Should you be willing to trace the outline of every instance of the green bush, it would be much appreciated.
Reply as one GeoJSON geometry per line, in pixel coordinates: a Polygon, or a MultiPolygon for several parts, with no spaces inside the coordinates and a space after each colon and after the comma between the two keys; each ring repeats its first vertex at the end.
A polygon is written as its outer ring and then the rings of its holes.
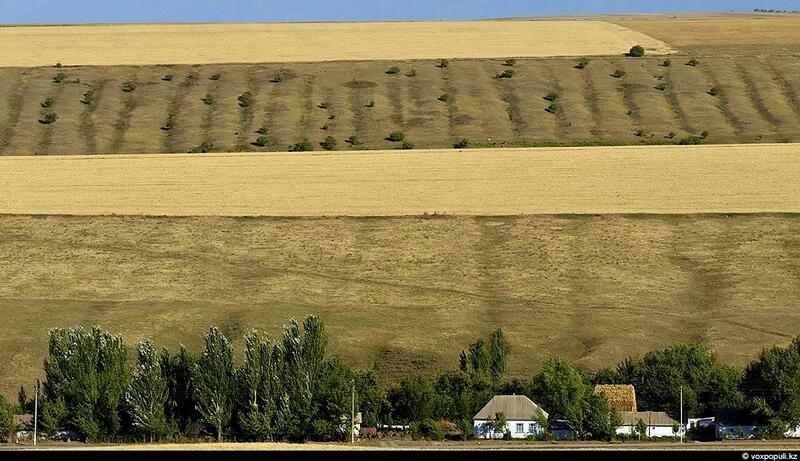
{"type": "Polygon", "coordinates": [[[268,132],[268,128],[264,126],[262,126],[255,131],[258,134],[262,135],[266,135],[268,132]]]}
{"type": "Polygon", "coordinates": [[[263,147],[269,144],[270,140],[267,136],[260,136],[256,139],[254,144],[260,147],[263,147]]]}
{"type": "Polygon", "coordinates": [[[334,120],[336,119],[336,115],[334,114],[330,114],[328,117],[329,120],[334,120]]]}
{"type": "Polygon", "coordinates": [[[348,143],[353,146],[360,145],[361,143],[360,139],[355,135],[351,135],[346,141],[348,143]]]}
{"type": "Polygon", "coordinates": [[[510,69],[507,69],[501,73],[496,75],[496,78],[501,79],[508,79],[512,78],[515,74],[514,70],[510,69]]]}
{"type": "Polygon", "coordinates": [[[415,69],[412,69],[405,74],[408,77],[416,77],[417,74],[415,69]]]}
{"type": "Polygon", "coordinates": [[[634,45],[629,51],[628,56],[631,57],[641,57],[645,55],[645,49],[640,45],[634,45]]]}
{"type": "Polygon", "coordinates": [[[447,102],[449,99],[449,95],[447,94],[442,94],[436,99],[443,102],[447,102]]]}
{"type": "Polygon", "coordinates": [[[173,80],[173,74],[165,74],[161,79],[162,81],[166,81],[168,82],[173,80]]]}
{"type": "Polygon", "coordinates": [[[413,440],[429,440],[440,441],[444,440],[444,432],[440,429],[438,423],[434,420],[429,418],[418,422],[410,423],[409,430],[413,440]]]}
{"type": "Polygon", "coordinates": [[[320,141],[320,146],[324,149],[329,151],[334,149],[338,143],[336,139],[332,136],[327,136],[321,143],[320,141]]]}
{"type": "Polygon", "coordinates": [[[403,132],[399,131],[395,131],[390,133],[386,140],[388,140],[392,142],[399,142],[404,140],[405,139],[405,135],[403,132]]]}
{"type": "Polygon", "coordinates": [[[440,59],[437,65],[437,67],[444,69],[449,67],[449,60],[445,59],[440,59]]]}
{"type": "Polygon", "coordinates": [[[617,69],[610,75],[615,78],[619,78],[623,77],[626,73],[625,71],[620,69],[617,69]]]}
{"type": "Polygon", "coordinates": [[[201,99],[206,105],[210,105],[214,104],[215,100],[214,96],[210,93],[205,96],[205,97],[201,99]]]}
{"type": "Polygon", "coordinates": [[[392,66],[387,69],[385,73],[390,75],[394,75],[400,73],[401,69],[400,68],[396,66],[392,66]]]}
{"type": "Polygon", "coordinates": [[[549,92],[548,94],[543,97],[543,99],[548,100],[546,101],[554,102],[559,98],[559,94],[555,92],[549,92]]]}
{"type": "Polygon", "coordinates": [[[199,146],[193,147],[190,151],[190,153],[207,153],[211,152],[215,149],[214,148],[213,144],[206,141],[203,141],[199,146]]]}
{"type": "Polygon", "coordinates": [[[174,116],[173,115],[169,115],[166,122],[165,123],[161,128],[161,130],[165,131],[169,131],[172,130],[175,126],[174,116]]]}
{"type": "Polygon", "coordinates": [[[716,96],[720,94],[720,90],[717,86],[713,86],[715,87],[710,88],[708,92],[707,93],[712,96],[716,96]]]}
{"type": "Polygon", "coordinates": [[[219,73],[215,73],[209,77],[210,80],[215,81],[219,80],[221,78],[221,74],[219,73]]]}
{"type": "Polygon", "coordinates": [[[513,67],[517,62],[517,60],[512,58],[510,59],[505,60],[504,65],[508,67],[513,67]]]}
{"type": "Polygon", "coordinates": [[[323,109],[328,109],[331,107],[329,103],[327,102],[321,102],[318,106],[318,108],[323,109]]]}
{"type": "Polygon", "coordinates": [[[53,83],[58,84],[62,83],[66,78],[67,77],[66,74],[59,72],[53,78],[53,83]]]}
{"type": "Polygon", "coordinates": [[[122,91],[125,92],[131,92],[135,90],[137,86],[137,83],[133,81],[125,81],[121,86],[122,91]]]}
{"type": "Polygon", "coordinates": [[[709,132],[704,130],[705,131],[702,131],[700,135],[701,139],[706,139],[709,135],[710,134],[709,132]]]}
{"type": "Polygon", "coordinates": [[[700,137],[692,135],[681,139],[679,142],[680,145],[695,145],[700,144],[702,143],[702,139],[700,137]]]}
{"type": "Polygon", "coordinates": [[[246,91],[237,98],[239,102],[240,107],[245,108],[252,106],[255,102],[255,98],[250,91],[246,91]]]}
{"type": "Polygon", "coordinates": [[[676,134],[675,132],[669,132],[665,137],[669,139],[675,138],[676,134]]]}
{"type": "Polygon", "coordinates": [[[654,88],[660,91],[662,91],[666,90],[667,86],[666,82],[662,82],[664,81],[660,82],[654,88]]]}
{"type": "Polygon", "coordinates": [[[469,146],[469,142],[467,138],[462,138],[453,145],[454,148],[459,149],[467,148],[469,146]]]}
{"type": "Polygon", "coordinates": [[[366,107],[371,108],[375,107],[375,102],[374,100],[370,100],[366,105],[366,107]]]}
{"type": "Polygon", "coordinates": [[[640,137],[644,136],[644,131],[642,129],[638,129],[634,131],[634,135],[638,137],[640,137]]]}
{"type": "Polygon", "coordinates": [[[587,67],[589,65],[590,61],[589,59],[585,58],[581,58],[577,63],[575,67],[575,68],[579,69],[583,69],[587,67]]]}
{"type": "Polygon", "coordinates": [[[60,68],[62,67],[62,63],[61,62],[57,62],[54,66],[56,68],[60,68]]]}
{"type": "Polygon", "coordinates": [[[414,148],[414,145],[411,143],[407,141],[404,141],[401,145],[401,147],[400,148],[404,150],[410,150],[414,148]]]}
{"type": "Polygon", "coordinates": [[[58,119],[58,115],[54,112],[50,112],[45,114],[39,120],[40,123],[45,124],[49,124],[53,123],[58,119]]]}
{"type": "Polygon", "coordinates": [[[665,59],[664,59],[660,65],[663,67],[667,67],[671,66],[671,59],[667,59],[669,58],[665,59]]]}
{"type": "Polygon", "coordinates": [[[313,145],[308,140],[304,140],[302,141],[297,143],[292,146],[289,147],[289,151],[294,152],[296,152],[313,151],[314,149],[313,145]]]}
{"type": "Polygon", "coordinates": [[[686,64],[693,67],[697,66],[700,62],[700,61],[694,58],[691,58],[686,64]]]}
{"type": "Polygon", "coordinates": [[[52,106],[55,102],[55,99],[52,97],[48,97],[39,105],[43,108],[48,108],[52,106]]]}
{"type": "Polygon", "coordinates": [[[553,102],[544,110],[549,113],[554,114],[558,111],[558,105],[554,102],[553,102]]]}

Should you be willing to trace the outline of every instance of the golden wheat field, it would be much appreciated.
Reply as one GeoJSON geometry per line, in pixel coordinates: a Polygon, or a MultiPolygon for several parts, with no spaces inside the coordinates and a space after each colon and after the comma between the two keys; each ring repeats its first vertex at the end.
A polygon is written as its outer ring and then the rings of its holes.
{"type": "Polygon", "coordinates": [[[60,62],[65,65],[127,65],[321,61],[356,60],[570,56],[622,54],[638,43],[654,53],[669,53],[669,47],[662,42],[615,24],[599,21],[476,21],[468,22],[312,23],[266,24],[119,25],[0,27],[0,66],[12,67],[47,66],[60,62]]]}
{"type": "Polygon", "coordinates": [[[800,144],[761,144],[757,145],[613,147],[572,148],[343,152],[321,154],[275,153],[62,156],[24,156],[0,158],[0,214],[25,214],[222,216],[394,216],[426,214],[499,215],[591,213],[800,212],[800,144]]]}

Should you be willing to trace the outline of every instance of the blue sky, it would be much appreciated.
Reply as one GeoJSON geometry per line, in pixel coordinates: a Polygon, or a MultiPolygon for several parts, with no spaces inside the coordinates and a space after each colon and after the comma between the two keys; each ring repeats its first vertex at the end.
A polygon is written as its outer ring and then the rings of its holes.
{"type": "Polygon", "coordinates": [[[700,0],[677,2],[646,0],[589,0],[583,1],[561,0],[0,0],[0,23],[76,23],[109,22],[204,22],[365,20],[442,19],[471,19],[505,17],[600,13],[698,11],[750,11],[754,8],[800,9],[800,0],[700,0]]]}

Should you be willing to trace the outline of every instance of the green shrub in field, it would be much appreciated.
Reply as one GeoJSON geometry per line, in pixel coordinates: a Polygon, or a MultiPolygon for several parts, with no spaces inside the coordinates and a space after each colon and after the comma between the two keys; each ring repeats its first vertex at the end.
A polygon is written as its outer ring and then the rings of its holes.
{"type": "Polygon", "coordinates": [[[168,82],[173,80],[173,75],[171,74],[165,74],[161,79],[162,81],[166,81],[168,82]]]}
{"type": "Polygon", "coordinates": [[[289,147],[289,151],[294,152],[296,152],[313,151],[314,149],[313,145],[307,139],[300,142],[299,142],[289,147]]]}
{"type": "Polygon", "coordinates": [[[336,115],[334,114],[330,114],[328,117],[329,120],[334,120],[336,119],[336,115]]]}
{"type": "Polygon", "coordinates": [[[88,105],[92,104],[94,101],[95,89],[94,87],[90,87],[84,94],[81,103],[88,105]]]}
{"type": "Polygon", "coordinates": [[[353,146],[360,145],[361,143],[360,139],[355,135],[352,135],[345,141],[349,144],[353,146]]]}
{"type": "Polygon", "coordinates": [[[512,78],[515,74],[514,70],[510,69],[507,69],[501,73],[496,75],[496,78],[501,79],[508,79],[512,78]]]}
{"type": "Polygon", "coordinates": [[[320,127],[321,130],[326,131],[329,129],[329,125],[327,124],[325,124],[320,127]]]}
{"type": "Polygon", "coordinates": [[[61,62],[57,62],[54,66],[56,68],[60,68],[62,67],[62,63],[61,62]]]}
{"type": "Polygon", "coordinates": [[[447,94],[442,94],[436,99],[443,102],[447,102],[449,99],[449,95],[447,94]]]}
{"type": "Polygon", "coordinates": [[[386,138],[388,141],[395,142],[399,142],[404,140],[405,139],[405,135],[403,132],[399,131],[395,131],[390,133],[388,137],[386,138]]]}
{"type": "Polygon", "coordinates": [[[43,108],[48,108],[52,106],[55,102],[55,99],[52,97],[48,97],[39,105],[43,108]]]}
{"type": "Polygon", "coordinates": [[[200,144],[200,145],[195,147],[190,150],[190,153],[208,153],[214,151],[214,146],[210,143],[205,141],[200,144]]]}
{"type": "Polygon", "coordinates": [[[693,67],[699,65],[700,61],[694,58],[689,59],[686,64],[693,67]]]}
{"type": "Polygon", "coordinates": [[[543,97],[543,99],[548,100],[546,101],[554,102],[559,98],[559,94],[555,92],[549,92],[548,94],[543,97]]]}
{"type": "Polygon", "coordinates": [[[408,77],[416,77],[417,74],[415,69],[412,69],[405,74],[408,77]]]}
{"type": "Polygon", "coordinates": [[[664,59],[660,65],[663,67],[667,67],[671,66],[671,59],[664,59]]]}
{"type": "Polygon", "coordinates": [[[692,135],[681,139],[679,142],[680,145],[695,145],[703,143],[701,138],[697,136],[692,135]]]}
{"type": "Polygon", "coordinates": [[[392,66],[387,69],[385,73],[390,75],[394,75],[400,73],[401,69],[400,68],[396,66],[392,66]]]}
{"type": "Polygon", "coordinates": [[[269,144],[270,140],[267,136],[260,136],[256,139],[254,144],[260,147],[263,147],[269,144]]]}
{"type": "Polygon", "coordinates": [[[666,90],[667,86],[666,82],[662,82],[664,81],[660,82],[654,88],[660,91],[662,91],[666,90]]]}
{"type": "Polygon", "coordinates": [[[187,84],[190,84],[197,80],[197,75],[193,74],[188,74],[187,76],[186,74],[185,80],[187,84]]]}
{"type": "Polygon", "coordinates": [[[634,45],[629,51],[628,56],[631,57],[641,57],[645,55],[645,49],[640,45],[634,45]]]}
{"type": "Polygon", "coordinates": [[[366,107],[371,108],[375,107],[375,102],[374,100],[370,100],[366,105],[366,107]]]}
{"type": "Polygon", "coordinates": [[[449,67],[449,60],[445,59],[440,59],[437,65],[437,67],[444,69],[449,67]]]}
{"type": "Polygon", "coordinates": [[[717,86],[713,86],[715,87],[710,88],[708,92],[707,93],[712,96],[716,96],[720,94],[720,90],[717,86]]]}
{"type": "Polygon", "coordinates": [[[617,69],[610,75],[615,78],[619,78],[623,77],[626,73],[625,71],[620,69],[617,69]]]}
{"type": "Polygon", "coordinates": [[[702,139],[706,139],[709,135],[710,134],[709,132],[704,130],[705,131],[701,132],[700,137],[702,139]]]}
{"type": "Polygon", "coordinates": [[[590,61],[589,59],[585,58],[581,58],[577,63],[575,67],[575,68],[579,69],[583,69],[587,67],[589,65],[590,61]]]}
{"type": "Polygon", "coordinates": [[[68,76],[64,73],[58,72],[53,78],[53,83],[58,84],[62,83],[66,78],[68,76]]]}
{"type": "Polygon", "coordinates": [[[400,149],[406,150],[410,150],[414,148],[414,145],[411,143],[407,141],[404,141],[401,145],[400,149]]]}
{"type": "Polygon", "coordinates": [[[174,116],[173,115],[169,115],[166,122],[161,128],[164,131],[168,131],[172,130],[175,126],[174,116]]]}
{"type": "Polygon", "coordinates": [[[209,93],[205,97],[201,99],[206,105],[213,105],[215,101],[215,99],[213,95],[209,93]]]}
{"type": "Polygon", "coordinates": [[[131,92],[135,90],[137,86],[137,83],[133,81],[125,81],[121,86],[122,91],[125,92],[131,92]]]}
{"type": "Polygon", "coordinates": [[[321,102],[318,106],[318,108],[323,109],[328,109],[331,107],[329,103],[327,102],[321,102]]]}
{"type": "Polygon", "coordinates": [[[558,111],[558,105],[554,102],[553,102],[544,110],[549,113],[554,114],[558,111]]]}
{"type": "Polygon", "coordinates": [[[332,136],[327,136],[320,144],[320,146],[324,149],[329,151],[334,149],[338,143],[336,139],[332,136]]]}
{"type": "Polygon", "coordinates": [[[517,62],[517,60],[512,58],[510,59],[505,60],[504,65],[508,67],[513,67],[517,62]]]}
{"type": "Polygon", "coordinates": [[[634,131],[634,135],[638,137],[640,137],[644,136],[644,131],[642,129],[638,129],[634,131]]]}
{"type": "Polygon", "coordinates": [[[674,132],[669,132],[665,137],[669,139],[673,139],[676,135],[676,133],[674,132]]]}
{"type": "Polygon", "coordinates": [[[454,148],[459,149],[467,148],[469,146],[469,142],[467,138],[463,138],[459,140],[453,145],[454,148]]]}
{"type": "Polygon", "coordinates": [[[239,102],[240,107],[245,108],[249,107],[253,105],[255,101],[254,97],[250,91],[246,91],[237,98],[239,102]]]}
{"type": "Polygon", "coordinates": [[[210,80],[215,81],[219,80],[221,78],[221,74],[219,73],[215,73],[209,77],[210,80]]]}
{"type": "Polygon", "coordinates": [[[268,132],[268,128],[264,126],[262,126],[255,131],[258,134],[262,135],[266,135],[268,132]]]}
{"type": "Polygon", "coordinates": [[[49,124],[53,123],[58,119],[58,115],[54,112],[50,112],[45,114],[39,120],[40,123],[45,124],[49,124]]]}

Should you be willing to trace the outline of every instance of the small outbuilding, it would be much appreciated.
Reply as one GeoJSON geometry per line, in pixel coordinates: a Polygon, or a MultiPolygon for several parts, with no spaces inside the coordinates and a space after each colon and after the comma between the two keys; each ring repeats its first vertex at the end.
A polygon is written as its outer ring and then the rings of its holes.
{"type": "Polygon", "coordinates": [[[643,421],[646,426],[645,433],[641,435],[648,437],[670,437],[679,435],[681,427],[678,421],[665,412],[658,412],[650,411],[636,412],[624,411],[620,413],[622,424],[617,427],[616,433],[621,434],[632,435],[637,433],[636,427],[639,421],[643,421]],[[674,432],[676,427],[678,428],[678,433],[674,432]]]}
{"type": "Polygon", "coordinates": [[[542,418],[546,420],[549,415],[525,395],[496,395],[474,416],[473,421],[475,438],[502,438],[506,432],[513,438],[526,438],[530,436],[538,437],[542,432],[542,428],[539,423],[542,418]],[[493,424],[501,413],[506,421],[505,428],[496,428],[493,424]]]}

